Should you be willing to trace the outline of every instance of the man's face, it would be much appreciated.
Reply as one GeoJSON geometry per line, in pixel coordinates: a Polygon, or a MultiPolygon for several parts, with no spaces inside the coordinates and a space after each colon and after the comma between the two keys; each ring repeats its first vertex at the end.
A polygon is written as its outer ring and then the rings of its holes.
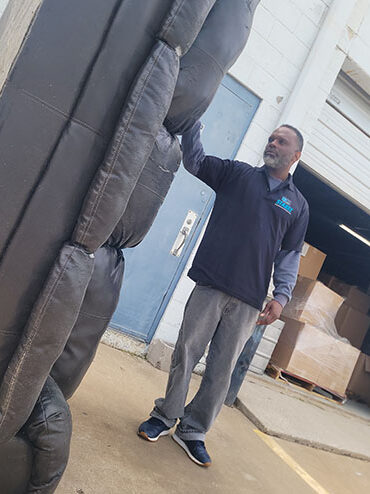
{"type": "Polygon", "coordinates": [[[265,148],[263,157],[264,159],[264,163],[269,167],[275,169],[281,169],[289,167],[296,161],[298,160],[301,154],[298,150],[298,140],[295,132],[291,129],[284,127],[280,127],[272,133],[265,148]]]}

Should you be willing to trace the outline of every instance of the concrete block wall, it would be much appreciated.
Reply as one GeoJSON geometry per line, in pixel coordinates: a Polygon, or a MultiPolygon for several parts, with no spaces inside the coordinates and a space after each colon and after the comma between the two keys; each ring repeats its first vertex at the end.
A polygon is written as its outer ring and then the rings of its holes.
{"type": "Polygon", "coordinates": [[[295,0],[280,2],[272,0],[262,0],[257,9],[251,34],[246,48],[236,63],[231,69],[230,74],[260,97],[262,101],[258,110],[241,146],[237,158],[255,165],[261,164],[261,155],[268,137],[277,125],[287,102],[322,24],[332,0],[295,0]]]}
{"type": "Polygon", "coordinates": [[[42,0],[0,0],[0,92],[14,60],[21,46],[33,17],[42,0]]]}
{"type": "Polygon", "coordinates": [[[10,0],[0,0],[0,18],[1,18],[9,1],[10,0]]]}

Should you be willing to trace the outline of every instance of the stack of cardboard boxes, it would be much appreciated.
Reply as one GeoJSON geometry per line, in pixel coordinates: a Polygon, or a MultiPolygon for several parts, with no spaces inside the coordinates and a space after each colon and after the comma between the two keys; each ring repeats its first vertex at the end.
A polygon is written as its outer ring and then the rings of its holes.
{"type": "Polygon", "coordinates": [[[339,310],[335,321],[339,334],[346,337],[353,346],[360,349],[367,332],[370,325],[370,317],[367,315],[370,308],[370,297],[362,292],[354,286],[351,286],[339,281],[335,277],[331,277],[328,286],[337,293],[345,298],[345,302],[339,310]]]}
{"type": "MultiPolygon", "coordinates": [[[[360,349],[367,333],[370,327],[370,319],[369,315],[370,307],[370,297],[362,292],[358,288],[346,284],[331,276],[322,275],[321,278],[330,288],[345,298],[345,301],[338,311],[335,321],[339,335],[346,337],[355,348],[360,349]]],[[[357,397],[364,401],[370,405],[370,356],[361,353],[355,367],[350,381],[348,387],[348,393],[357,397]]]]}
{"type": "Polygon", "coordinates": [[[349,395],[361,400],[368,404],[370,407],[370,356],[363,353],[361,353],[359,358],[357,362],[350,380],[347,391],[349,395]]]}
{"type": "Polygon", "coordinates": [[[326,255],[308,244],[305,244],[302,254],[298,280],[294,290],[292,299],[283,311],[281,318],[285,321],[285,326],[271,358],[271,363],[289,373],[329,391],[343,398],[360,353],[358,349],[353,347],[345,338],[339,338],[334,321],[345,298],[316,279],[324,262],[326,255]]]}

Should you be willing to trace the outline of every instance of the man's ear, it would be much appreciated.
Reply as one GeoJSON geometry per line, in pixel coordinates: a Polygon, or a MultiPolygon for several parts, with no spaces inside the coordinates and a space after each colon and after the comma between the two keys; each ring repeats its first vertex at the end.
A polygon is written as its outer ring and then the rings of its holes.
{"type": "Polygon", "coordinates": [[[300,151],[296,151],[294,155],[294,162],[298,161],[300,158],[302,153],[300,151]]]}

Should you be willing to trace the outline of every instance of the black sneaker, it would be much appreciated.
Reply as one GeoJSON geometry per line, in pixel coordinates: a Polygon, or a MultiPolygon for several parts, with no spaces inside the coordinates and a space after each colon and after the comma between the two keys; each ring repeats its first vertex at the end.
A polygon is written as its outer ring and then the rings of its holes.
{"type": "Polygon", "coordinates": [[[211,464],[211,459],[206,449],[204,442],[199,440],[184,440],[179,437],[175,432],[172,436],[173,440],[179,444],[184,450],[192,461],[201,466],[205,467],[209,467],[211,464]]]}
{"type": "Polygon", "coordinates": [[[143,438],[149,441],[153,442],[157,441],[159,437],[163,436],[168,435],[170,431],[170,427],[166,426],[162,420],[152,417],[141,424],[138,429],[138,435],[143,438]]]}

